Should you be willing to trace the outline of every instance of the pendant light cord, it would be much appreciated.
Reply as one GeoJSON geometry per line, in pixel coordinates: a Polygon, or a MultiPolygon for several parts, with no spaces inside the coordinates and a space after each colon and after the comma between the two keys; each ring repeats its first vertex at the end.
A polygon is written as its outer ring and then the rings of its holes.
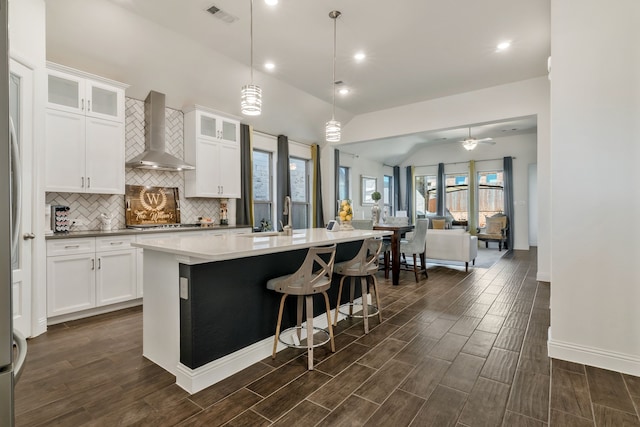
{"type": "Polygon", "coordinates": [[[336,29],[337,23],[337,19],[339,15],[339,11],[336,14],[334,10],[332,17],[334,21],[334,29],[333,52],[333,58],[332,91],[332,120],[335,120],[335,80],[336,56],[337,34],[336,36],[337,31],[336,29]]]}
{"type": "Polygon", "coordinates": [[[250,79],[252,86],[253,84],[253,0],[251,0],[250,3],[250,57],[250,65],[251,69],[250,73],[251,79],[250,79]]]}

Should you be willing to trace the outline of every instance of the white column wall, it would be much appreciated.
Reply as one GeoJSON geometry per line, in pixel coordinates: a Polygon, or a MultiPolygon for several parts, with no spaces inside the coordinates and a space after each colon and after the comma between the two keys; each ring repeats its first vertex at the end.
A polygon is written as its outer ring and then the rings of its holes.
{"type": "Polygon", "coordinates": [[[640,4],[637,0],[616,0],[608,3],[597,0],[552,0],[551,155],[551,211],[553,222],[551,245],[553,249],[549,351],[550,356],[640,376],[640,273],[636,265],[640,256],[639,233],[636,223],[640,215],[639,171],[640,157],[640,4]]]}
{"type": "MultiPolygon", "coordinates": [[[[550,204],[549,89],[549,82],[546,76],[447,97],[422,102],[356,116],[343,128],[343,140],[341,144],[425,131],[456,127],[472,123],[480,123],[525,116],[536,115],[538,126],[537,136],[538,206],[538,265],[537,280],[551,281],[550,220],[550,204]]],[[[333,199],[333,146],[328,146],[323,149],[323,187],[325,202],[333,199]]],[[[405,172],[400,173],[402,181],[405,172]]],[[[325,214],[329,205],[325,204],[325,214]]]]}

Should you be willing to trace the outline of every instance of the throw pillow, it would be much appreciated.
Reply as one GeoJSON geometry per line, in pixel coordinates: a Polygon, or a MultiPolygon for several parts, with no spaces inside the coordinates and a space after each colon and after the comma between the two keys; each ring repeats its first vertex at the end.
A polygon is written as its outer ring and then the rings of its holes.
{"type": "Polygon", "coordinates": [[[434,229],[445,229],[445,225],[446,221],[445,219],[432,219],[433,230],[434,229]]]}
{"type": "Polygon", "coordinates": [[[501,231],[503,227],[502,222],[503,222],[501,218],[489,218],[487,219],[486,230],[486,234],[501,234],[501,231]]]}

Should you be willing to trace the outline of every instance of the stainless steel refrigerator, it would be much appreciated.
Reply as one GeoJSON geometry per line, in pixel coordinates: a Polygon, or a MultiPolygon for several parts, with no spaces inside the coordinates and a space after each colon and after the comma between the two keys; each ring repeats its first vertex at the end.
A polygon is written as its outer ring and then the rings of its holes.
{"type": "Polygon", "coordinates": [[[0,426],[14,426],[14,386],[20,375],[26,353],[26,340],[13,332],[12,285],[12,255],[16,253],[20,229],[19,221],[21,200],[20,165],[18,142],[11,122],[9,110],[9,81],[8,4],[7,0],[0,0],[0,163],[0,426]]]}

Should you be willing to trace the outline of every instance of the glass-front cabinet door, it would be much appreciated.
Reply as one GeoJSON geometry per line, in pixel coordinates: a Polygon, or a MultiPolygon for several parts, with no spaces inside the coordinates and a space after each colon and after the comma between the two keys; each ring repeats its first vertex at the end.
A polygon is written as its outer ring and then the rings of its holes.
{"type": "Polygon", "coordinates": [[[87,80],[86,84],[87,102],[86,114],[93,117],[116,121],[124,121],[124,90],[103,83],[87,80]]]}
{"type": "Polygon", "coordinates": [[[238,124],[234,122],[223,120],[222,123],[222,133],[221,135],[223,140],[230,142],[237,142],[238,128],[238,124]]]}
{"type": "Polygon", "coordinates": [[[51,70],[48,74],[48,102],[47,106],[54,109],[82,114],[84,114],[85,83],[84,79],[51,70]]]}
{"type": "Polygon", "coordinates": [[[239,122],[234,120],[228,119],[222,116],[218,116],[207,112],[198,111],[198,115],[197,124],[198,128],[197,132],[199,137],[205,138],[211,140],[236,143],[239,139],[239,122]]]}
{"type": "Polygon", "coordinates": [[[65,67],[49,63],[48,72],[48,90],[47,107],[56,110],[69,112],[112,121],[124,122],[124,89],[123,85],[107,79],[101,80],[97,78],[93,79],[80,73],[76,74],[65,72],[65,67]]]}
{"type": "Polygon", "coordinates": [[[200,118],[199,122],[200,128],[199,133],[201,137],[212,139],[217,139],[218,137],[217,124],[217,120],[215,116],[208,115],[204,114],[199,114],[200,118]]]}

